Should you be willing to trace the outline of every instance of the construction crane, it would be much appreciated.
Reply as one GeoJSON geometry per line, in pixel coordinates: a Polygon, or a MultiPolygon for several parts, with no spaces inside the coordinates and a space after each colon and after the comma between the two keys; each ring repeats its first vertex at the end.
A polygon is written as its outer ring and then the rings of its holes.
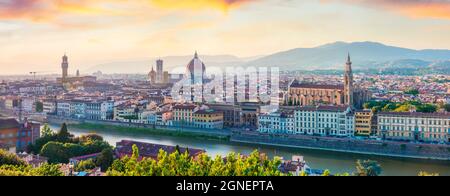
{"type": "Polygon", "coordinates": [[[46,72],[40,72],[32,71],[28,73],[31,75],[33,75],[34,87],[34,105],[35,103],[37,108],[37,97],[39,92],[38,91],[38,86],[36,78],[36,74],[41,73],[48,73],[46,72]]]}

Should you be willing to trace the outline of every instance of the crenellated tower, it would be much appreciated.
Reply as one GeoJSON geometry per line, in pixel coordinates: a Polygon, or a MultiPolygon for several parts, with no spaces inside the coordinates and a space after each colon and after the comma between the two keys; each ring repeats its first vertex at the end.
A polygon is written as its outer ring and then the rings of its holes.
{"type": "Polygon", "coordinates": [[[67,79],[68,75],[68,68],[69,64],[68,62],[68,58],[66,54],[64,54],[63,58],[62,56],[62,61],[61,65],[62,69],[62,80],[63,82],[67,79]]]}

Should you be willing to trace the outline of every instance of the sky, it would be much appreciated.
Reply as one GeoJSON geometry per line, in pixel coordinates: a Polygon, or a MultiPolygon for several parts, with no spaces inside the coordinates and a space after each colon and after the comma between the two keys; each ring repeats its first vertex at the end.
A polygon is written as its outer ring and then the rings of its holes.
{"type": "Polygon", "coordinates": [[[450,1],[446,0],[0,0],[0,75],[11,74],[25,74],[32,70],[42,73],[59,73],[61,57],[66,52],[72,66],[82,69],[102,63],[178,55],[188,55],[198,51],[200,55],[216,55],[227,54],[243,57],[259,56],[300,47],[313,47],[328,43],[339,41],[351,42],[358,41],[373,41],[391,45],[416,49],[450,49],[450,1]]]}

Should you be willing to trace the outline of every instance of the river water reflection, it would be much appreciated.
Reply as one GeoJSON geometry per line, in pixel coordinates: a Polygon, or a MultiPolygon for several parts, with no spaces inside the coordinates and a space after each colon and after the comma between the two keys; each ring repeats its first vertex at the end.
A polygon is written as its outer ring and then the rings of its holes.
{"type": "MultiPolygon", "coordinates": [[[[381,165],[383,169],[383,175],[416,175],[421,171],[433,172],[442,175],[450,176],[450,162],[421,160],[390,158],[384,157],[332,152],[313,150],[272,147],[254,145],[250,145],[221,141],[203,140],[192,138],[185,138],[161,136],[157,136],[145,134],[114,133],[102,131],[96,131],[94,132],[104,137],[111,145],[115,145],[119,141],[124,139],[152,143],[171,145],[176,145],[202,149],[206,150],[208,154],[213,156],[218,155],[225,155],[230,152],[238,152],[246,155],[256,149],[271,156],[280,156],[290,160],[293,155],[300,155],[304,157],[310,167],[318,169],[328,169],[333,173],[353,172],[355,167],[356,160],[361,159],[369,159],[378,161],[381,165]]],[[[92,133],[94,131],[71,128],[70,132],[77,136],[88,133],[92,133]]],[[[58,126],[52,126],[52,129],[59,130],[58,126]]]]}

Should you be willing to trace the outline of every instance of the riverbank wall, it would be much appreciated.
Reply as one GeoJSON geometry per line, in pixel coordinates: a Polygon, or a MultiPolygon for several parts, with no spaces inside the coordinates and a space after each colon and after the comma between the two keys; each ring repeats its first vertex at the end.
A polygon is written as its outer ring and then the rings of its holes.
{"type": "MultiPolygon", "coordinates": [[[[210,130],[181,127],[172,127],[110,121],[81,120],[56,117],[49,116],[48,121],[51,124],[60,124],[65,123],[74,126],[88,126],[82,128],[88,128],[93,125],[99,125],[107,126],[106,128],[102,127],[103,131],[110,131],[109,129],[120,127],[126,131],[133,132],[137,129],[140,134],[153,134],[186,137],[192,137],[212,139],[219,139],[239,143],[261,145],[295,148],[321,150],[348,153],[404,158],[439,160],[450,161],[450,145],[423,144],[389,141],[363,140],[348,138],[342,138],[320,137],[301,135],[276,135],[262,134],[255,132],[250,132],[235,130],[210,130]],[[131,130],[126,130],[128,128],[131,130]]],[[[95,130],[95,126],[92,129],[95,130]]]]}
{"type": "Polygon", "coordinates": [[[359,154],[382,156],[390,157],[403,158],[424,159],[435,160],[450,161],[450,145],[441,145],[421,144],[401,142],[387,141],[363,140],[340,138],[328,138],[309,136],[294,136],[271,135],[255,133],[233,133],[229,140],[233,142],[262,145],[294,148],[298,148],[320,150],[339,152],[359,154]]]}
{"type": "Polygon", "coordinates": [[[200,129],[188,127],[162,126],[146,124],[132,123],[112,121],[99,121],[95,120],[75,119],[63,118],[54,116],[50,116],[46,119],[49,124],[58,125],[65,123],[70,127],[80,128],[87,129],[91,129],[94,131],[111,131],[132,133],[165,135],[170,136],[190,137],[210,139],[229,140],[230,134],[231,136],[231,131],[226,129],[221,130],[211,129],[200,129]]]}

